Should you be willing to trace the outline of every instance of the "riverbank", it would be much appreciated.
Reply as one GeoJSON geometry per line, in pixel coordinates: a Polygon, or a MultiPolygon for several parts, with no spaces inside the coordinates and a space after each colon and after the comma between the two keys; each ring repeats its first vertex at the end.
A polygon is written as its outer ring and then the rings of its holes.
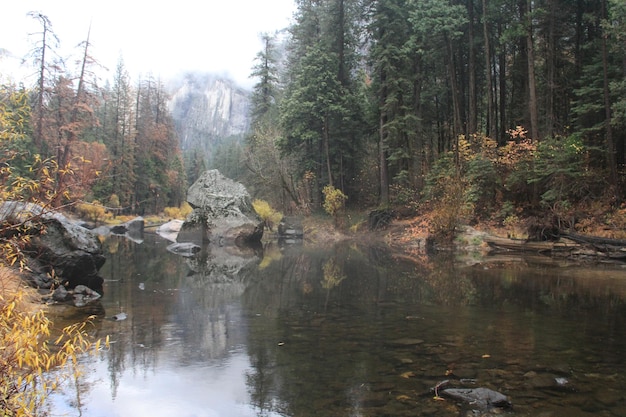
{"type": "MultiPolygon", "coordinates": [[[[607,222],[608,217],[586,219],[584,228],[575,228],[576,232],[558,230],[558,237],[546,240],[538,240],[529,235],[528,231],[538,220],[531,218],[518,220],[503,226],[494,222],[484,222],[473,225],[458,225],[453,238],[446,240],[437,240],[432,233],[432,221],[430,213],[424,213],[420,216],[393,220],[383,229],[374,231],[368,230],[365,220],[340,230],[335,227],[331,218],[323,216],[308,216],[303,221],[305,233],[305,243],[313,245],[337,242],[344,240],[353,240],[365,243],[377,243],[385,245],[402,256],[420,258],[428,252],[454,252],[460,257],[470,256],[473,262],[495,253],[536,255],[557,260],[568,260],[576,262],[595,262],[623,264],[626,259],[626,241],[623,237],[625,232],[616,221],[607,222]]],[[[353,217],[366,218],[365,214],[353,215],[353,217]]],[[[612,215],[614,219],[620,216],[620,211],[612,215]]]]}
{"type": "Polygon", "coordinates": [[[29,312],[34,312],[42,309],[45,305],[41,303],[41,297],[35,288],[27,285],[19,272],[12,268],[0,266],[0,307],[6,303],[19,297],[20,301],[18,306],[20,311],[29,312]]]}

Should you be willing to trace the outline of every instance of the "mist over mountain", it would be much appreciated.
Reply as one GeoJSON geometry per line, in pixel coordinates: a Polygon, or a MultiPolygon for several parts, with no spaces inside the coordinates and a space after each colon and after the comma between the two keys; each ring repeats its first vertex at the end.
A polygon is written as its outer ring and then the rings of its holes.
{"type": "Polygon", "coordinates": [[[213,74],[206,73],[188,72],[168,83],[168,89],[171,97],[169,107],[180,139],[183,152],[187,153],[195,149],[200,150],[205,154],[206,160],[210,159],[213,152],[224,140],[236,137],[242,138],[249,129],[250,92],[236,85],[232,80],[213,74]]]}

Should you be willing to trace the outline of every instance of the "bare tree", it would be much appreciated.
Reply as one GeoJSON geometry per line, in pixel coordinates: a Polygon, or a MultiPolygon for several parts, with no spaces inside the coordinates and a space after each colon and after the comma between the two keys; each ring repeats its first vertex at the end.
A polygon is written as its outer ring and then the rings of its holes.
{"type": "Polygon", "coordinates": [[[34,141],[38,149],[42,149],[44,142],[44,128],[46,87],[48,79],[49,71],[56,69],[54,65],[49,63],[49,54],[54,54],[54,48],[58,47],[59,43],[59,39],[53,31],[51,22],[48,17],[39,12],[32,11],[27,14],[34,19],[38,20],[41,26],[41,31],[30,35],[35,36],[40,36],[40,40],[36,42],[34,48],[30,53],[38,70],[37,89],[37,96],[34,111],[36,119],[35,124],[34,141]]]}

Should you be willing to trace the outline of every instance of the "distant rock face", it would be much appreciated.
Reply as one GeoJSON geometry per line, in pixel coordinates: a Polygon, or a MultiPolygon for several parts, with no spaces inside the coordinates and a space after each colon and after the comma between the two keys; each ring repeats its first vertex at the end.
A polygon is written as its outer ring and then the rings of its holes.
{"type": "Polygon", "coordinates": [[[250,196],[244,186],[223,176],[218,170],[210,170],[205,172],[188,190],[187,200],[193,209],[192,213],[188,216],[181,228],[177,238],[177,242],[190,242],[200,245],[209,242],[218,246],[252,244],[260,241],[263,234],[263,223],[252,207],[250,196]]]}
{"type": "Polygon", "coordinates": [[[231,136],[242,135],[248,131],[250,101],[248,92],[238,87],[231,81],[209,74],[187,73],[183,77],[171,82],[169,87],[171,98],[168,104],[174,120],[177,132],[181,140],[181,146],[183,150],[200,149],[209,154],[212,149],[219,145],[220,140],[231,136]]]}

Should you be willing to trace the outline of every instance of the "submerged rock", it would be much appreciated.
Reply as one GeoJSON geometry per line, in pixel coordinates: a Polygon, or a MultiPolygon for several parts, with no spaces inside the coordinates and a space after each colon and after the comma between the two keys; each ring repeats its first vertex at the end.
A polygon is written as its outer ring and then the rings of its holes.
{"type": "Polygon", "coordinates": [[[492,407],[507,408],[512,407],[508,397],[496,391],[486,388],[481,387],[479,388],[452,388],[444,389],[439,391],[442,395],[468,404],[481,410],[487,409],[492,407]]]}
{"type": "Polygon", "coordinates": [[[121,312],[112,316],[111,319],[115,321],[122,321],[127,319],[127,314],[123,312],[121,312]]]}

